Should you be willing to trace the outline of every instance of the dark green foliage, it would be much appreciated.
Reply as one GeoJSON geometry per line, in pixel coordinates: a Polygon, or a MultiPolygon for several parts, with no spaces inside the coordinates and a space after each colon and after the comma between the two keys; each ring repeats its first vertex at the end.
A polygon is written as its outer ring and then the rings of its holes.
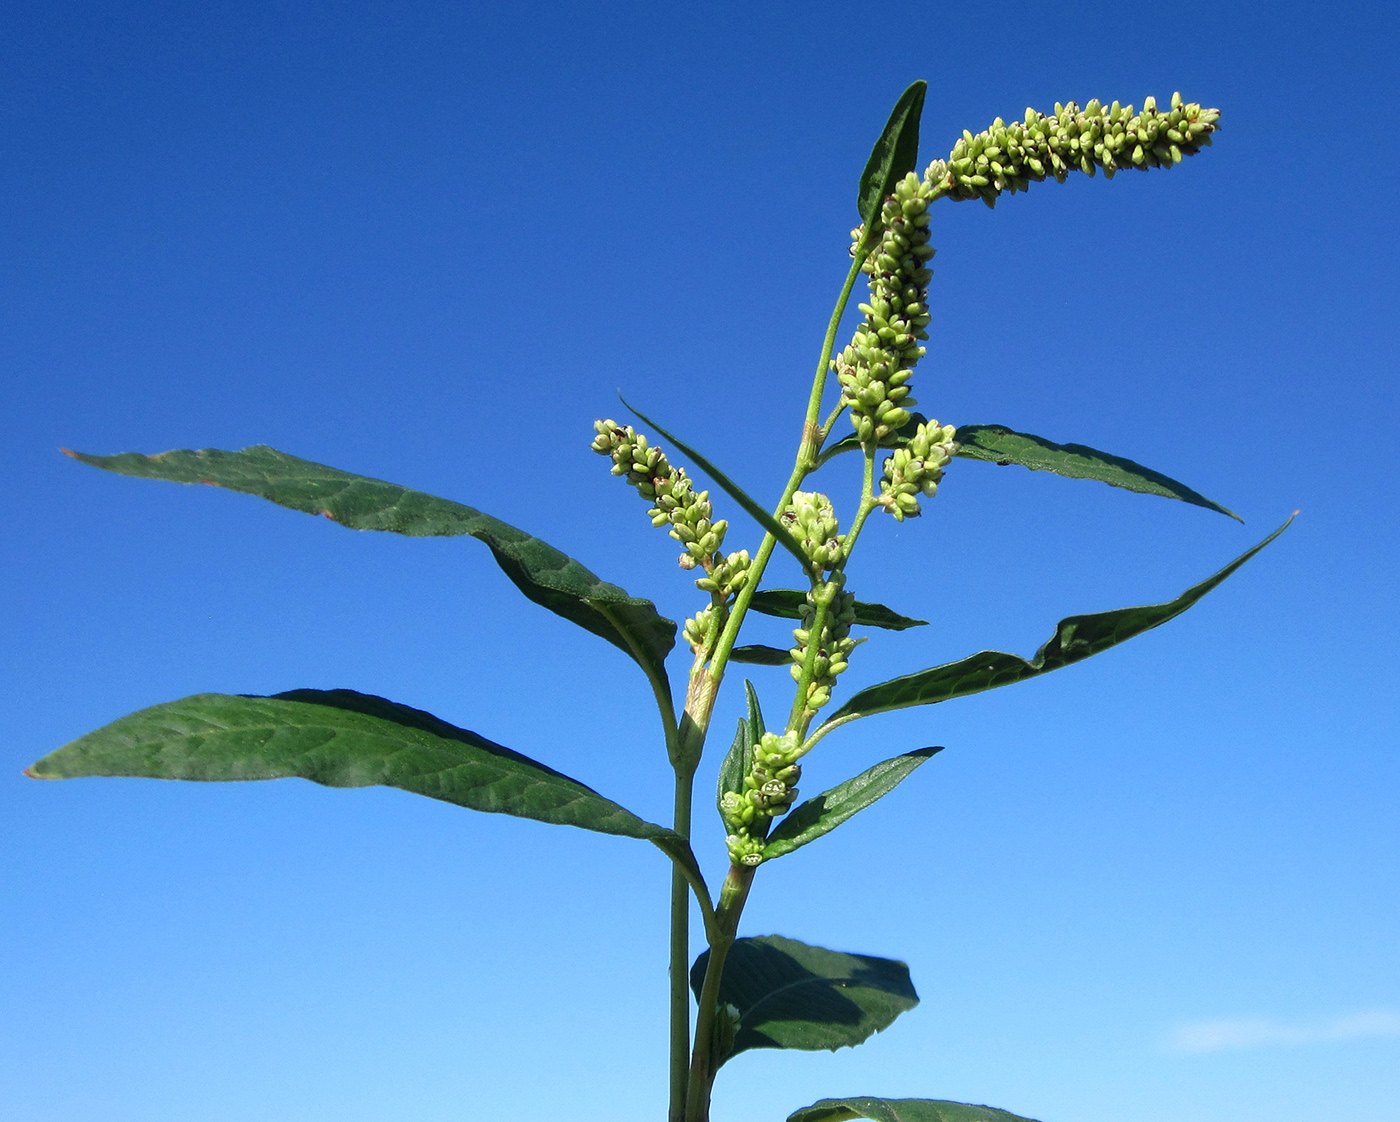
{"type": "Polygon", "coordinates": [[[799,562],[805,571],[809,564],[807,556],[795,539],[776,519],[705,456],[622,399],[624,406],[637,417],[670,442],[706,474],[768,533],[774,536],[799,562]]]}
{"type": "MultiPolygon", "coordinates": [[[[773,589],[756,591],[750,603],[751,610],[774,617],[800,619],[806,602],[806,593],[793,589],[773,589]]],[[[928,625],[926,621],[900,615],[884,605],[857,601],[854,605],[855,615],[854,624],[898,631],[913,627],[928,625]]]]}
{"type": "Polygon", "coordinates": [[[1239,521],[1239,516],[1181,483],[1133,461],[1078,444],[1059,444],[1031,434],[1019,433],[1000,425],[967,425],[955,430],[959,457],[996,463],[1003,466],[1015,464],[1072,478],[1094,480],[1131,491],[1173,498],[1227,515],[1239,521]]]}
{"type": "Polygon", "coordinates": [[[204,694],[140,710],[73,741],[35,763],[27,773],[36,778],[116,776],[190,780],[261,780],[299,776],[330,787],[389,786],[475,809],[657,842],[674,832],[645,821],[582,784],[527,757],[420,710],[350,690],[297,690],[268,697],[204,694]]]}
{"type": "Polygon", "coordinates": [[[880,137],[875,144],[861,178],[858,195],[858,212],[868,228],[873,226],[879,216],[884,199],[892,193],[895,183],[917,167],[920,121],[927,88],[927,83],[921,80],[910,85],[899,98],[880,137]]]}
{"type": "Polygon", "coordinates": [[[735,738],[719,770],[717,794],[717,806],[721,807],[725,793],[740,793],[743,789],[743,779],[750,769],[753,745],[759,741],[766,730],[757,694],[751,681],[745,680],[747,716],[739,720],[735,738]]]}
{"type": "Polygon", "coordinates": [[[653,675],[664,679],[664,660],[674,645],[676,624],[658,614],[651,601],[629,597],[624,590],[601,580],[580,563],[536,537],[471,507],[387,482],[306,461],[263,445],[236,451],[180,450],[149,456],[137,453],[103,456],[68,453],[80,461],[119,474],[184,483],[202,483],[261,497],[284,507],[323,516],[351,529],[387,531],[409,536],[472,536],[487,544],[500,567],[527,598],[618,646],[653,675]]]}
{"type": "Polygon", "coordinates": [[[1030,1119],[987,1106],[937,1100],[856,1097],[836,1099],[824,1099],[789,1116],[787,1122],[847,1122],[854,1119],[870,1119],[876,1122],[1035,1122],[1030,1119]]]}
{"type": "Polygon", "coordinates": [[[1187,610],[1276,538],[1291,524],[1291,519],[1217,573],[1189,589],[1175,599],[1165,603],[1069,617],[1059,622],[1054,634],[1030,660],[1004,652],[984,651],[952,663],[909,674],[859,691],[826,720],[820,728],[828,729],[860,717],[907,707],[931,704],[1008,685],[1078,662],[1162,624],[1187,610]]]}
{"type": "Polygon", "coordinates": [[[884,761],[830,790],[795,807],[772,831],[763,852],[764,859],[770,859],[784,855],[829,832],[891,791],[918,767],[942,748],[929,746],[884,761]]]}
{"type": "Polygon", "coordinates": [[[789,665],[792,661],[789,650],[758,644],[733,647],[730,654],[730,661],[741,663],[775,666],[789,665]]]}
{"type": "MultiPolygon", "coordinates": [[[[736,939],[725,961],[718,999],[721,1006],[731,1006],[738,1011],[738,1024],[731,1049],[723,1060],[755,1047],[829,1051],[858,1044],[919,1003],[905,964],[894,960],[832,951],[778,936],[736,939]]],[[[691,971],[692,988],[699,997],[709,956],[708,950],[697,959],[691,971]]]]}

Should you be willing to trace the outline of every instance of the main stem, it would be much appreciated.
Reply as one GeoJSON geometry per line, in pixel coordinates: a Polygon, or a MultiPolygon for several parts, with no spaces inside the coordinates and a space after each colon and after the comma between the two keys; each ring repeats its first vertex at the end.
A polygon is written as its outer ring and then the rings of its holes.
{"type": "Polygon", "coordinates": [[[717,912],[716,933],[710,944],[710,955],[698,1003],[694,1052],[692,1056],[684,1122],[708,1122],[711,1091],[718,1064],[723,1059],[715,1054],[716,1023],[719,1010],[719,993],[725,959],[735,940],[739,920],[757,868],[732,864],[721,890],[717,912]]]}
{"type": "MultiPolygon", "coordinates": [[[[719,1061],[715,1052],[718,1000],[724,962],[733,943],[756,868],[732,864],[721,890],[714,929],[709,939],[710,956],[698,1001],[694,1046],[683,1088],[684,1108],[681,1115],[676,1115],[676,1030],[677,972],[675,955],[677,922],[688,923],[688,897],[684,896],[679,920],[673,889],[672,932],[672,1089],[670,1122],[708,1122],[711,1089],[719,1061]]],[[[813,382],[795,464],[773,517],[779,517],[804,479],[815,469],[824,433],[818,420],[837,333],[851,294],[875,237],[868,226],[853,252],[853,259],[828,325],[813,382]]],[[[692,729],[681,728],[681,741],[690,740],[688,733],[698,733],[695,754],[697,762],[710,712],[738,632],[776,544],[775,536],[766,534],[753,560],[745,586],[739,593],[707,667],[697,666],[691,678],[692,697],[698,690],[704,700],[702,721],[692,729]]],[[[682,1000],[689,998],[682,983],[682,1000]]],[[[692,704],[688,698],[687,715],[691,715],[692,704]]],[[[869,493],[869,465],[865,491],[869,493]]]]}
{"type": "MultiPolygon", "coordinates": [[[[690,886],[679,868],[673,866],[670,902],[669,1000],[670,1006],[669,1032],[670,1074],[669,1122],[684,1122],[690,1047],[690,997],[688,985],[689,950],[690,886]]],[[[695,766],[687,768],[678,763],[676,768],[673,817],[673,829],[688,841],[690,836],[695,766]]]]}

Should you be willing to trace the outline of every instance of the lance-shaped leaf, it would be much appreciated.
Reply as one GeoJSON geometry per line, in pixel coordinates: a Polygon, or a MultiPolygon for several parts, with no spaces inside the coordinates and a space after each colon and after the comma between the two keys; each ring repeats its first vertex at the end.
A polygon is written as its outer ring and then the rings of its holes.
{"type": "Polygon", "coordinates": [[[862,1096],[850,1098],[823,1099],[790,1115],[787,1122],[845,1122],[856,1119],[870,1119],[876,1122],[1035,1122],[1031,1119],[989,1106],[938,1100],[916,1099],[889,1099],[862,1096]]]}
{"type": "Polygon", "coordinates": [[[809,560],[796,539],[767,511],[702,454],[622,399],[625,407],[642,421],[650,426],[687,456],[752,517],[796,558],[805,570],[810,566],[809,560]]]}
{"type": "Polygon", "coordinates": [[[906,89],[897,102],[880,137],[874,146],[860,181],[857,209],[867,226],[873,226],[878,219],[884,199],[893,192],[895,183],[917,167],[920,119],[927,89],[927,83],[921,80],[915,82],[906,89]]]}
{"type": "Polygon", "coordinates": [[[777,666],[790,664],[792,660],[789,650],[758,644],[734,647],[731,651],[730,661],[742,663],[777,666]]]}
{"type": "Polygon", "coordinates": [[[1040,437],[1015,431],[1000,425],[966,425],[955,430],[959,457],[992,462],[1003,466],[1017,464],[1035,471],[1047,471],[1069,478],[1094,480],[1135,492],[1169,497],[1221,513],[1242,522],[1239,516],[1181,483],[1133,461],[1078,444],[1058,444],[1040,437]]]}
{"type": "MultiPolygon", "coordinates": [[[[724,1059],[753,1048],[828,1050],[857,1045],[919,1003],[905,963],[889,959],[831,951],[777,935],[736,939],[726,959],[717,1001],[738,1011],[733,1046],[724,1059]]],[[[691,971],[691,982],[698,999],[709,958],[708,950],[697,959],[691,971]]]]}
{"type": "Polygon", "coordinates": [[[783,856],[829,832],[881,798],[899,784],[932,755],[942,750],[941,746],[923,748],[881,762],[855,777],[797,806],[780,821],[769,836],[762,855],[766,860],[783,856]]]}
{"type": "Polygon", "coordinates": [[[1218,572],[1166,603],[1068,617],[1059,623],[1054,634],[1030,660],[1006,652],[984,651],[952,663],[909,674],[859,691],[826,720],[814,736],[863,716],[907,707],[931,704],[1008,685],[1081,661],[1162,624],[1187,610],[1283,533],[1296,513],[1273,533],[1218,572]]]}
{"type": "Polygon", "coordinates": [[[151,456],[135,453],[107,456],[67,453],[80,461],[119,474],[184,483],[202,483],[257,496],[291,509],[323,516],[351,529],[386,531],[409,536],[471,536],[486,543],[500,567],[527,598],[618,646],[655,677],[665,680],[663,661],[674,645],[676,624],[660,615],[650,601],[630,597],[623,589],[601,580],[580,563],[530,534],[470,507],[387,482],[307,461],[263,445],[237,451],[179,450],[151,456]]]}
{"type": "Polygon", "coordinates": [[[418,709],[354,691],[302,689],[267,697],[203,694],[137,711],[82,737],[39,760],[25,773],[35,778],[54,779],[87,776],[119,776],[185,780],[234,781],[301,777],[329,787],[390,786],[472,809],[659,842],[674,832],[642,819],[579,782],[525,756],[418,709]]]}
{"type": "MultiPolygon", "coordinates": [[[[756,591],[750,603],[750,609],[766,615],[783,618],[800,619],[806,603],[806,594],[800,590],[790,589],[772,589],[756,591]]],[[[877,603],[864,603],[857,601],[854,605],[855,618],[853,622],[857,624],[898,631],[913,627],[927,625],[926,621],[900,615],[887,607],[877,603]]]]}
{"type": "Polygon", "coordinates": [[[750,768],[753,747],[762,737],[766,730],[757,694],[751,681],[745,679],[745,687],[747,703],[747,717],[739,719],[735,738],[719,770],[717,789],[717,803],[723,819],[723,798],[728,793],[740,793],[743,789],[743,780],[750,768]]]}

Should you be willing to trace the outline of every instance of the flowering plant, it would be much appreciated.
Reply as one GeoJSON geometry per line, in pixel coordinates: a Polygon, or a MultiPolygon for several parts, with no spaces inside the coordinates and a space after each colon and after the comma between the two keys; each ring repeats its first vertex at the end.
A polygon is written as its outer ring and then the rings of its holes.
{"type": "MultiPolygon", "coordinates": [[[[924,624],[883,605],[856,600],[852,559],[869,517],[918,518],[955,459],[1021,465],[1232,513],[1173,479],[1117,456],[992,425],[947,425],[916,412],[911,383],[928,338],[932,208],[941,199],[995,201],[1048,178],[1174,166],[1210,143],[1220,114],[1174,95],[1168,108],[1071,103],[962,136],[948,154],[918,170],[919,126],[926,86],[918,81],[900,97],[860,179],[847,273],[820,349],[790,476],[772,505],[761,505],[699,451],[628,405],[638,421],[691,463],[762,533],[750,549],[726,550],[732,526],[688,472],[641,430],[611,419],[596,421],[593,447],[646,503],[648,518],[677,541],[702,602],[681,627],[543,540],[471,507],[264,448],[73,457],[116,473],[238,490],[354,528],[417,536],[468,535],[482,541],[525,597],[618,647],[636,663],[651,686],[675,783],[671,825],[654,824],[546,765],[417,709],[355,691],[301,689],[266,697],[202,694],[135,712],[55,751],[28,769],[37,778],[111,775],[194,780],[308,779],[331,787],[387,785],[474,809],[649,841],[670,858],[670,1122],[705,1122],[715,1077],[726,1060],[757,1048],[832,1049],[859,1044],[918,1003],[907,966],[898,961],[825,949],[780,936],[739,936],[740,919],[762,866],[815,841],[879,800],[942,749],[925,746],[884,760],[829,790],[798,801],[803,761],[830,733],[855,720],[1010,685],[1086,658],[1178,616],[1226,579],[1288,525],[1169,602],[1065,618],[1032,659],[990,650],[858,689],[825,714],[868,629],[903,630],[924,624]],[[747,682],[736,733],[718,769],[717,809],[729,871],[715,891],[693,853],[693,790],[726,672],[735,663],[788,667],[796,687],[784,716],[769,723],[754,684],[747,682]],[[846,454],[862,463],[860,490],[843,513],[814,480],[831,461],[846,454]],[[738,642],[750,612],[796,620],[789,649],[738,642]],[[797,560],[805,588],[767,587],[764,577],[779,546],[797,560]],[[870,292],[850,342],[837,351],[837,334],[854,287],[864,275],[870,292]],[[667,668],[679,631],[689,656],[684,697],[674,696],[667,668]],[[692,961],[688,928],[697,909],[708,946],[692,961]]],[[[941,1100],[825,1099],[792,1114],[789,1122],[866,1118],[889,1122],[1019,1122],[1004,1110],[941,1100]]]]}

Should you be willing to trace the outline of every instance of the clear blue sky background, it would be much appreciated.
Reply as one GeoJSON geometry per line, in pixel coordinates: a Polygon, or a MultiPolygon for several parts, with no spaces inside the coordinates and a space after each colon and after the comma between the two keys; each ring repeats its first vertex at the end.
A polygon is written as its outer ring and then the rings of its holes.
{"type": "MultiPolygon", "coordinates": [[[[0,44],[3,464],[11,504],[0,552],[0,700],[5,716],[0,805],[0,1115],[12,1122],[435,1122],[472,1118],[658,1119],[664,1111],[664,858],[645,844],[472,813],[393,791],[331,791],[298,781],[248,785],[25,781],[19,770],[51,749],[130,710],[194,693],[348,686],[419,706],[553,764],[653,819],[667,815],[667,776],[643,679],[617,651],[519,598],[478,542],[357,534],[241,496],[105,476],[56,454],[264,444],[471,503],[539,534],[679,620],[697,599],[637,501],[587,448],[593,418],[621,413],[615,389],[687,432],[762,497],[782,486],[823,324],[844,271],[858,173],[891,103],[914,77],[930,80],[922,161],[944,154],[961,130],[1062,100],[1186,96],[1224,109],[1218,144],[1174,171],[1042,185],[997,207],[938,205],[931,351],[916,379],[922,409],[952,423],[993,422],[1110,450],[1184,479],[1249,521],[1080,482],[960,460],[924,520],[874,526],[852,587],[934,624],[866,644],[843,683],[861,685],[990,647],[1030,654],[1064,614],[1169,599],[1303,509],[1295,528],[1185,617],[1084,665],[1001,692],[857,723],[825,741],[803,785],[818,791],[891,754],[934,742],[949,747],[876,810],[761,874],[744,929],[908,960],[924,1004],[864,1047],[836,1054],[749,1052],[721,1074],[716,1122],[774,1120],[826,1094],[926,1095],[992,1103],[1050,1122],[1397,1122],[1400,1118],[1400,769],[1396,749],[1396,438],[1395,7],[1385,4],[966,5],[940,4],[52,3],[9,7],[0,44]]],[[[698,845],[709,870],[723,865],[710,756],[702,772],[698,845]]],[[[753,669],[770,707],[783,705],[785,671],[753,669]]],[[[719,742],[738,713],[738,676],[720,699],[719,742]]],[[[779,623],[759,620],[754,639],[783,642],[779,623]]],[[[755,536],[735,515],[731,548],[755,536]]]]}

